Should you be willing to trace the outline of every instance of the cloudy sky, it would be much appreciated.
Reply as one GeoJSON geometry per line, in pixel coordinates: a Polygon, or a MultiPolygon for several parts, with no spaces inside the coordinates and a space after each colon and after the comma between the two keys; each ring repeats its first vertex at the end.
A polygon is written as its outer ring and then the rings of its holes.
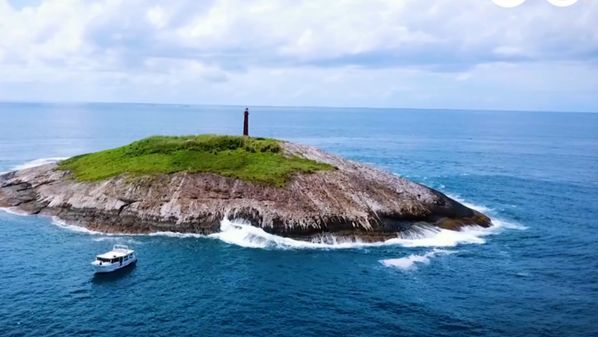
{"type": "Polygon", "coordinates": [[[502,9],[490,0],[267,0],[178,0],[156,1],[122,0],[0,0],[0,101],[127,102],[317,106],[346,106],[591,111],[598,111],[598,0],[581,0],[569,7],[556,7],[543,0],[528,0],[519,7],[502,9]]]}

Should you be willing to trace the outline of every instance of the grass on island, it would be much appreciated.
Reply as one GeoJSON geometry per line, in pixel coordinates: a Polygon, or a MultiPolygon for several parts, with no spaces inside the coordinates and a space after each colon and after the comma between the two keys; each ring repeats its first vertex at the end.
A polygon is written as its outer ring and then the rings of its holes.
{"type": "Polygon", "coordinates": [[[74,157],[61,162],[58,168],[72,171],[76,179],[82,181],[97,181],[124,174],[136,176],[173,173],[178,172],[207,172],[239,179],[282,187],[296,173],[310,173],[321,170],[331,170],[334,166],[294,156],[283,156],[280,142],[274,139],[234,136],[198,135],[196,136],[179,136],[175,137],[157,136],[144,139],[122,147],[74,157]]]}

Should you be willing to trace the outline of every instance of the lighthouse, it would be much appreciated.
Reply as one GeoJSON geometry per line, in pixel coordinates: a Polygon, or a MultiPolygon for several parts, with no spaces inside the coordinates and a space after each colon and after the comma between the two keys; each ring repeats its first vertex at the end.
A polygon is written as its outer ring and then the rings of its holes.
{"type": "Polygon", "coordinates": [[[249,111],[247,107],[246,108],[244,112],[244,117],[243,132],[243,136],[248,136],[249,134],[249,111]]]}

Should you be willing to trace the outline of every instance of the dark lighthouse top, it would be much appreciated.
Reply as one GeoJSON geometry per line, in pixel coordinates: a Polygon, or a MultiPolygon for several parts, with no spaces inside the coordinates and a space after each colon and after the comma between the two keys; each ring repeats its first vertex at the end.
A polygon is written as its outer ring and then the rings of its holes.
{"type": "Polygon", "coordinates": [[[244,114],[243,134],[243,136],[248,136],[249,134],[249,119],[248,121],[249,116],[249,112],[248,108],[246,108],[244,114]]]}

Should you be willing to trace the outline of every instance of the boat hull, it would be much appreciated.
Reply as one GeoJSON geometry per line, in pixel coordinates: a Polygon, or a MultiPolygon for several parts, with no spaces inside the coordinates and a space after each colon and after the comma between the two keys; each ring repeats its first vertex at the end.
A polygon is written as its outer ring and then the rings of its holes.
{"type": "Polygon", "coordinates": [[[114,272],[127,267],[136,263],[137,262],[137,258],[133,258],[135,259],[130,259],[126,261],[123,261],[123,263],[106,263],[100,264],[95,262],[97,261],[92,262],[92,266],[96,274],[97,273],[107,273],[114,272]]]}

